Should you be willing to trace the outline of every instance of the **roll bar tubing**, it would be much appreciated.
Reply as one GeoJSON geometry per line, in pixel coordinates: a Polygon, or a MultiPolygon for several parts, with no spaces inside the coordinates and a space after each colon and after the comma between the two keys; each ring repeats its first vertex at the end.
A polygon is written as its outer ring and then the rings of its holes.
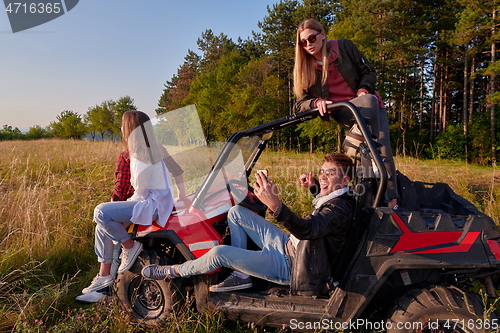
{"type": "MultiPolygon", "coordinates": [[[[202,209],[203,205],[203,200],[206,194],[221,168],[223,167],[234,145],[243,137],[266,133],[277,130],[301,122],[310,120],[319,116],[318,108],[312,109],[300,112],[242,131],[233,134],[226,142],[223,147],[210,171],[197,191],[192,202],[192,206],[198,209],[202,209]]],[[[385,192],[387,187],[388,177],[386,169],[381,157],[377,149],[370,132],[364,120],[356,106],[349,102],[339,102],[327,106],[328,110],[332,111],[345,108],[349,109],[353,115],[355,120],[368,147],[374,162],[380,173],[380,181],[373,205],[373,207],[379,207],[383,201],[385,192]]]]}

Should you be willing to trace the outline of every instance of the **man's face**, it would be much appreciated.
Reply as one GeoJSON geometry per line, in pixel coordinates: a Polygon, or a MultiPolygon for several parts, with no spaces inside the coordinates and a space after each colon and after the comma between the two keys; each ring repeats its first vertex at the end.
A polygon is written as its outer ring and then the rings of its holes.
{"type": "Polygon", "coordinates": [[[320,195],[323,196],[327,195],[346,186],[349,182],[349,177],[346,175],[344,175],[342,169],[338,166],[334,164],[329,162],[325,162],[322,166],[319,176],[320,190],[320,195]]]}

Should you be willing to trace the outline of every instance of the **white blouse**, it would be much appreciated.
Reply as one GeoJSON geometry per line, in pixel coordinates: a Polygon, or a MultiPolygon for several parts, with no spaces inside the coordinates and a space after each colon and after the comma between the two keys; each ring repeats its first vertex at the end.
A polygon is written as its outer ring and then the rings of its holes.
{"type": "Polygon", "coordinates": [[[135,191],[132,197],[127,200],[132,201],[137,201],[137,204],[134,206],[131,221],[133,224],[148,225],[152,224],[154,211],[158,209],[158,217],[157,224],[164,227],[172,211],[174,204],[172,182],[168,169],[162,160],[155,164],[151,165],[131,157],[130,160],[131,184],[135,191]]]}

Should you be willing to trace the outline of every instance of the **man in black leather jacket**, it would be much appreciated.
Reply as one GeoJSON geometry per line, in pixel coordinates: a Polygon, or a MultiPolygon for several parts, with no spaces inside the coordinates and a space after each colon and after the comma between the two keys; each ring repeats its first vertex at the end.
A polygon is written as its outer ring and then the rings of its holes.
{"type": "Polygon", "coordinates": [[[228,212],[228,222],[231,233],[231,246],[223,245],[215,246],[202,257],[179,265],[169,266],[150,265],[143,268],[142,275],[149,279],[161,279],[177,277],[186,277],[210,272],[221,267],[227,267],[235,270],[227,279],[216,285],[210,286],[210,291],[217,292],[244,289],[252,286],[250,275],[285,285],[290,284],[292,293],[298,295],[317,296],[328,293],[328,281],[333,275],[333,270],[338,260],[338,255],[345,241],[347,228],[351,220],[354,209],[354,200],[350,193],[348,185],[353,171],[352,160],[348,156],[338,153],[326,154],[317,182],[313,177],[312,173],[301,175],[301,185],[307,188],[317,187],[318,194],[313,201],[314,209],[312,213],[304,218],[298,216],[279,200],[276,184],[262,173],[256,173],[257,180],[254,186],[254,193],[269,208],[270,214],[291,233],[286,233],[272,223],[241,206],[235,206],[228,212]],[[260,251],[246,250],[247,235],[260,247],[260,251]]]}

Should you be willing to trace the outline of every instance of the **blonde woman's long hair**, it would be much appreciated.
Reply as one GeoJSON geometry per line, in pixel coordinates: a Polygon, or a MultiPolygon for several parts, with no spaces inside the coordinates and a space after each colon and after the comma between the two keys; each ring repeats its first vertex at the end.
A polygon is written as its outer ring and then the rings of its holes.
{"type": "Polygon", "coordinates": [[[130,157],[132,157],[145,163],[151,164],[155,164],[162,160],[166,155],[166,149],[158,142],[149,116],[143,112],[134,110],[129,110],[122,115],[122,141],[126,149],[128,149],[130,157]]]}
{"type": "MultiPolygon", "coordinates": [[[[305,50],[300,44],[300,34],[307,29],[312,29],[320,32],[324,31],[323,27],[319,22],[314,19],[306,19],[300,23],[297,30],[295,50],[295,61],[293,74],[294,76],[294,92],[297,97],[303,96],[305,91],[316,83],[316,71],[317,63],[314,57],[305,51],[305,50]]],[[[327,38],[323,41],[322,50],[323,67],[322,72],[322,84],[326,84],[328,75],[328,49],[327,38]]]]}

